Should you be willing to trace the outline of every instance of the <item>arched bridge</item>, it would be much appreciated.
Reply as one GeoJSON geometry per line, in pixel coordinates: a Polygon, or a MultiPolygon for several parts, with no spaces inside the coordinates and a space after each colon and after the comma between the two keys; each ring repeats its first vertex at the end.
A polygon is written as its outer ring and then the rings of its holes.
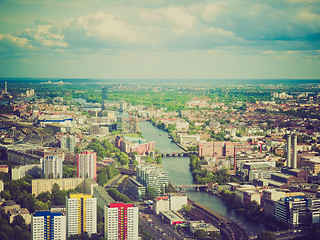
{"type": "Polygon", "coordinates": [[[163,157],[189,157],[190,155],[190,153],[188,152],[168,152],[166,153],[158,153],[163,157]]]}

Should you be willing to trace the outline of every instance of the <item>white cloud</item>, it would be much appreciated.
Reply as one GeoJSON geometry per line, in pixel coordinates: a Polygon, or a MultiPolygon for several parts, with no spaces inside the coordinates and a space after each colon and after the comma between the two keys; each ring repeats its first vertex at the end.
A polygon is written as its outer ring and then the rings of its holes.
{"type": "Polygon", "coordinates": [[[108,14],[101,11],[97,11],[99,12],[79,17],[76,21],[76,25],[81,28],[83,28],[86,32],[86,36],[93,37],[111,41],[118,41],[132,43],[140,41],[142,38],[138,32],[135,26],[129,24],[124,21],[119,17],[112,14],[108,14]]]}
{"type": "Polygon", "coordinates": [[[28,29],[25,31],[27,35],[33,38],[34,42],[40,45],[40,46],[52,48],[65,48],[69,45],[67,43],[63,41],[65,36],[58,33],[54,33],[50,31],[54,30],[52,25],[49,24],[45,25],[40,25],[33,29],[28,29]]]}
{"type": "Polygon", "coordinates": [[[318,14],[313,13],[308,10],[301,10],[298,14],[298,18],[305,21],[316,22],[316,21],[319,22],[320,20],[320,15],[318,14]]]}
{"type": "Polygon", "coordinates": [[[25,49],[30,49],[34,48],[30,45],[30,41],[27,38],[14,36],[10,34],[0,34],[0,49],[3,48],[10,48],[15,47],[25,49]]]}
{"type": "Polygon", "coordinates": [[[139,24],[145,24],[149,26],[151,25],[151,29],[156,32],[160,31],[165,32],[168,30],[178,35],[180,35],[193,30],[198,24],[197,17],[193,14],[187,12],[184,8],[180,7],[169,7],[167,8],[163,8],[152,10],[147,10],[149,11],[144,10],[140,12],[140,18],[142,22],[139,24]]]}
{"type": "Polygon", "coordinates": [[[220,5],[216,4],[210,4],[205,6],[202,14],[202,18],[206,21],[210,21],[209,22],[215,19],[216,19],[217,15],[222,12],[222,7],[220,6],[221,4],[220,5]]]}

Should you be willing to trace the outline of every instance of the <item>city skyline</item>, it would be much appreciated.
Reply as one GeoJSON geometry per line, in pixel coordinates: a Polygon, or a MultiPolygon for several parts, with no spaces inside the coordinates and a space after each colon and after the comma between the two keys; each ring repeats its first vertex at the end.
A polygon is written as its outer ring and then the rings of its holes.
{"type": "Polygon", "coordinates": [[[319,60],[320,48],[319,44],[320,0],[291,0],[262,2],[232,1],[170,1],[161,0],[149,2],[141,0],[133,2],[129,1],[70,1],[53,0],[40,3],[33,0],[27,2],[19,0],[13,2],[5,0],[0,2],[0,62],[1,66],[0,77],[104,78],[128,79],[150,78],[179,79],[177,78],[212,79],[231,78],[235,79],[298,78],[320,79],[319,60]]]}

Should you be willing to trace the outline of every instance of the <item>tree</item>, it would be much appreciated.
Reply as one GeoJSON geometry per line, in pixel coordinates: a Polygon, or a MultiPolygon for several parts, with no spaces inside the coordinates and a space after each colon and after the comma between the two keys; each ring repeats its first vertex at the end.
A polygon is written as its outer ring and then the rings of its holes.
{"type": "Polygon", "coordinates": [[[190,212],[191,210],[191,206],[187,204],[186,204],[182,206],[181,210],[186,212],[190,212]]]}
{"type": "Polygon", "coordinates": [[[74,149],[74,153],[76,154],[80,153],[80,148],[77,146],[75,146],[74,149]]]}
{"type": "Polygon", "coordinates": [[[162,159],[160,155],[158,155],[156,159],[155,159],[157,163],[157,164],[161,165],[162,163],[162,159]]]}
{"type": "Polygon", "coordinates": [[[149,199],[151,200],[155,198],[156,198],[157,194],[157,192],[155,188],[151,187],[146,187],[145,199],[149,200],[149,199]]]}
{"type": "Polygon", "coordinates": [[[264,231],[262,232],[257,236],[257,240],[276,240],[276,235],[272,232],[268,231],[264,231]]]}
{"type": "Polygon", "coordinates": [[[18,226],[22,229],[27,230],[27,226],[25,222],[25,219],[20,215],[16,215],[18,216],[15,216],[11,224],[12,228],[14,226],[18,226]]]}
{"type": "Polygon", "coordinates": [[[199,230],[196,230],[194,234],[197,239],[206,238],[208,235],[206,231],[202,229],[197,229],[199,230]]]}

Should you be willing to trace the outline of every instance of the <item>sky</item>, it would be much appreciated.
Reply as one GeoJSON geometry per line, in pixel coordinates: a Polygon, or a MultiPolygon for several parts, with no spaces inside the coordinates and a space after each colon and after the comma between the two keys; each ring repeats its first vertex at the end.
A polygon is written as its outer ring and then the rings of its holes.
{"type": "Polygon", "coordinates": [[[0,77],[69,78],[136,79],[274,79],[288,78],[299,79],[320,79],[320,0],[176,0],[0,0],[0,77]]]}

